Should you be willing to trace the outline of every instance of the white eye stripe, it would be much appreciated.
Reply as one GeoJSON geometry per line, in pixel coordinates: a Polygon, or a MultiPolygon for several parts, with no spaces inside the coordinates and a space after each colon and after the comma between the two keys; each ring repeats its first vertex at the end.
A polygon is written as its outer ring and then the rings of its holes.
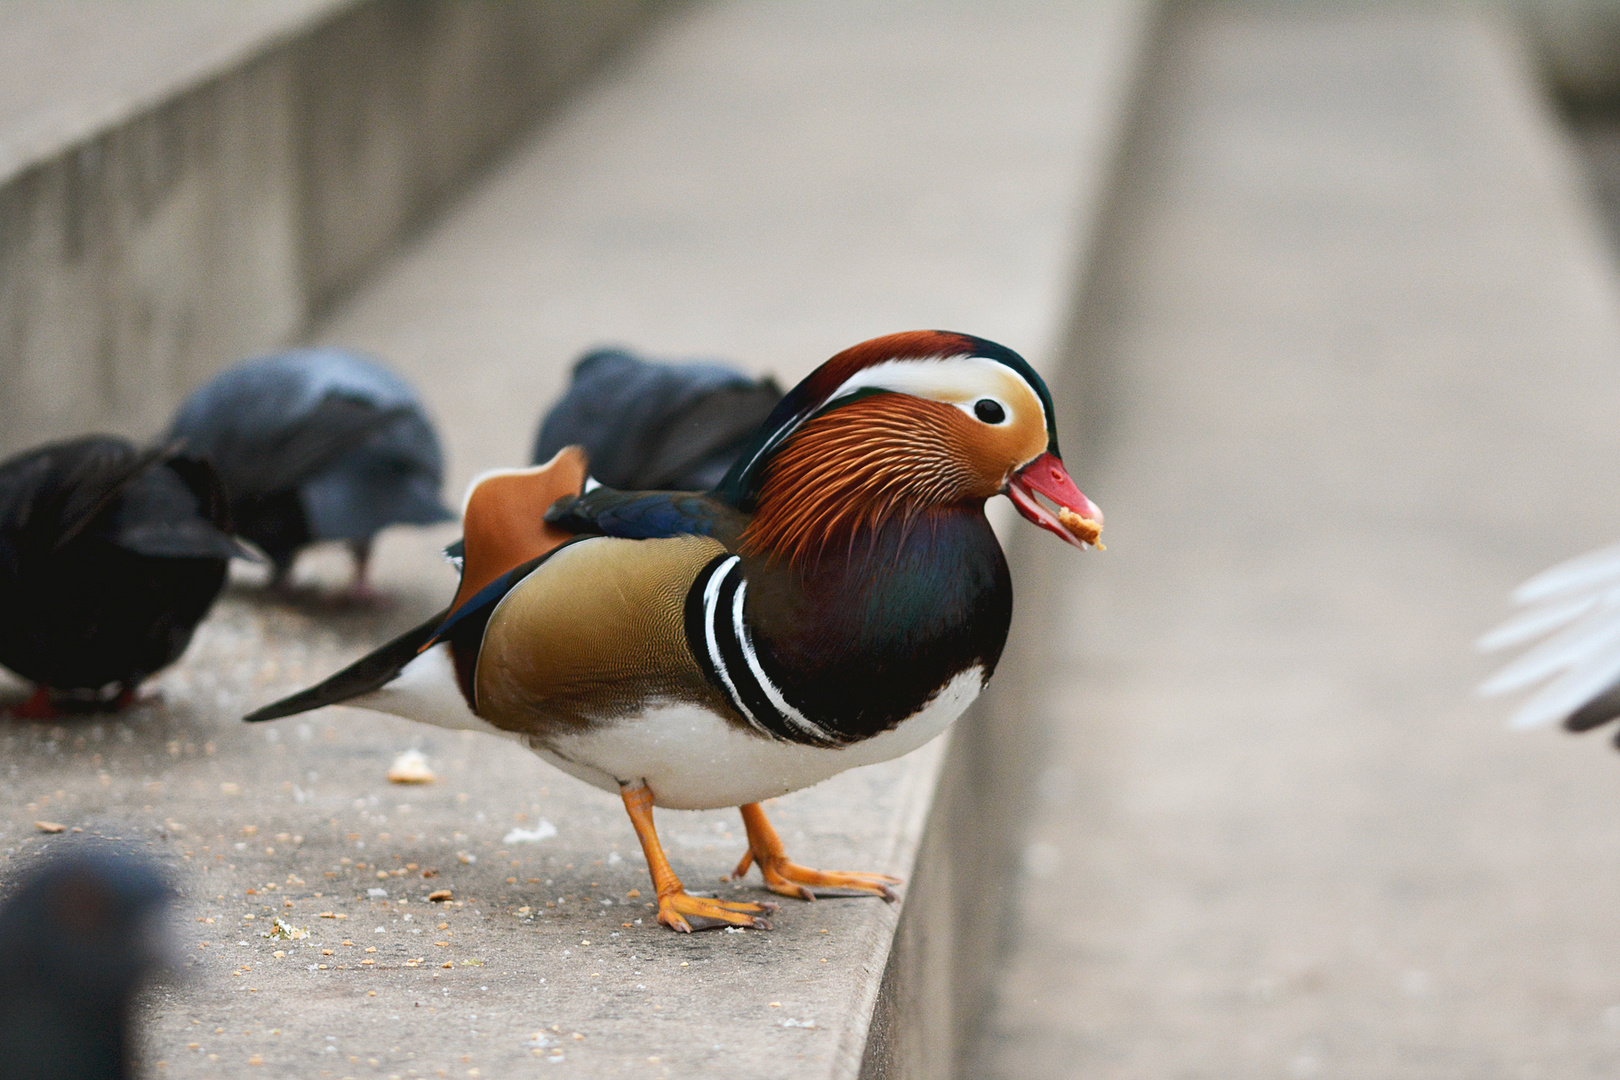
{"type": "Polygon", "coordinates": [[[828,399],[830,403],[864,390],[887,390],[953,405],[976,417],[973,407],[977,401],[988,398],[1001,406],[1008,422],[1026,409],[1046,420],[1039,396],[1019,374],[998,361],[967,355],[945,357],[897,358],[867,367],[852,376],[828,399]]]}

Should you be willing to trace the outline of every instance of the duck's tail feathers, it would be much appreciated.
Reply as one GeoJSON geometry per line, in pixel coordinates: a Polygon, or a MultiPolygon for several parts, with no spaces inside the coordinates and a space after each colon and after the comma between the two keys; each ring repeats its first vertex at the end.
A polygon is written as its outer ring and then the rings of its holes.
{"type": "Polygon", "coordinates": [[[435,635],[447,616],[447,611],[437,615],[345,668],[315,686],[258,709],[243,718],[248,722],[268,721],[313,710],[327,705],[340,704],[383,687],[398,677],[406,665],[417,657],[419,649],[435,635]]]}

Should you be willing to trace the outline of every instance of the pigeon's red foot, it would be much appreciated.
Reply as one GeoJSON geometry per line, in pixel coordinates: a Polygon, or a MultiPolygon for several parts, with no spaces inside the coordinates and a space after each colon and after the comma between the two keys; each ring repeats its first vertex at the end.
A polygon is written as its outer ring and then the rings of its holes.
{"type": "Polygon", "coordinates": [[[901,879],[885,874],[858,872],[821,871],[795,864],[787,858],[779,837],[765,816],[758,803],[740,807],[750,846],[732,876],[740,879],[753,863],[757,862],[767,887],[776,893],[809,901],[815,900],[818,890],[834,895],[854,893],[877,895],[889,903],[898,899],[891,886],[901,884],[901,879]]]}
{"type": "Polygon", "coordinates": [[[375,588],[362,578],[356,578],[347,589],[337,596],[337,602],[343,607],[362,609],[372,609],[389,607],[389,595],[375,588]]]}
{"type": "Polygon", "coordinates": [[[657,838],[652,815],[653,796],[649,788],[643,784],[621,788],[621,796],[641,843],[658,900],[658,922],[676,932],[690,933],[695,929],[707,929],[729,926],[770,929],[770,924],[761,917],[776,909],[773,904],[721,900],[689,894],[670,867],[657,838]]]}
{"type": "Polygon", "coordinates": [[[28,700],[12,708],[10,712],[13,717],[24,719],[39,720],[57,719],[65,714],[54,704],[48,687],[41,685],[36,687],[33,693],[28,700]]]}

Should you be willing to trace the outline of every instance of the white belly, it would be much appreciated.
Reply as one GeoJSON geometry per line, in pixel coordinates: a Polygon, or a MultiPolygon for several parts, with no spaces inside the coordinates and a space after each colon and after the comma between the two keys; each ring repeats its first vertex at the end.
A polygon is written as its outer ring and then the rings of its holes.
{"type": "MultiPolygon", "coordinates": [[[[525,740],[536,753],[568,774],[616,794],[622,782],[646,781],[658,806],[674,809],[716,809],[761,801],[815,784],[847,769],[896,758],[935,738],[961,715],[982,689],[982,670],[976,666],[957,675],[917,713],[891,730],[843,748],[828,749],[770,739],[740,728],[702,707],[673,703],[654,705],[637,717],[628,717],[582,734],[561,736],[545,742],[525,740]]],[[[489,724],[468,709],[457,685],[447,643],[438,645],[412,660],[389,685],[345,703],[449,728],[477,730],[512,738],[518,736],[489,724]]]]}
{"type": "Polygon", "coordinates": [[[560,769],[605,790],[618,792],[621,781],[646,781],[657,806],[675,809],[713,809],[758,802],[815,784],[849,768],[889,760],[910,752],[945,731],[980,693],[983,675],[977,666],[956,676],[921,710],[892,730],[843,748],[822,748],[770,739],[737,727],[705,708],[682,704],[656,705],[641,715],[582,734],[565,736],[531,748],[560,769]]]}

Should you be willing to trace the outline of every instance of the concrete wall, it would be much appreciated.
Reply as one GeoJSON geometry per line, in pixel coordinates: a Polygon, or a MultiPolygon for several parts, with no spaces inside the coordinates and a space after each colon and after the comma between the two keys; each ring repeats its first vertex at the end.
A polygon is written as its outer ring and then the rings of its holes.
{"type": "Polygon", "coordinates": [[[0,179],[0,452],[97,428],[146,438],[161,426],[183,393],[226,364],[293,339],[319,310],[352,284],[406,232],[658,6],[657,0],[362,0],[334,5],[300,32],[268,43],[260,54],[0,179]]]}

